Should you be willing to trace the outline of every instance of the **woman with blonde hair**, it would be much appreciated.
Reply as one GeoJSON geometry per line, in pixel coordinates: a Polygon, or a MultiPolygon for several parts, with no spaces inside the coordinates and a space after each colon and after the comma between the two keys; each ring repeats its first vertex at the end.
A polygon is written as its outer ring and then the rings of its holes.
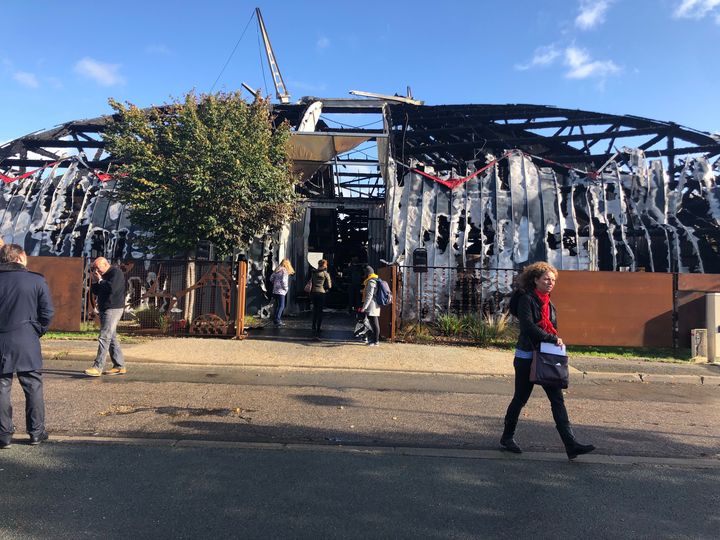
{"type": "Polygon", "coordinates": [[[318,268],[312,270],[311,277],[311,283],[310,298],[312,302],[313,310],[312,329],[316,337],[320,334],[323,317],[323,311],[325,303],[326,292],[332,287],[332,281],[328,269],[328,261],[322,258],[318,263],[318,268]]]}
{"type": "Polygon", "coordinates": [[[286,303],[286,297],[289,287],[289,276],[294,275],[295,272],[289,259],[284,258],[269,279],[273,285],[273,295],[275,302],[274,324],[277,326],[283,326],[284,324],[281,319],[286,303]]]}
{"type": "MultiPolygon", "coordinates": [[[[554,287],[558,276],[558,270],[546,262],[537,262],[526,267],[517,279],[516,287],[510,302],[510,312],[519,319],[520,332],[516,347],[514,362],[515,376],[515,392],[507,410],[504,422],[504,429],[500,442],[501,448],[514,453],[522,452],[514,437],[520,413],[532,393],[534,383],[530,382],[530,373],[533,351],[539,349],[541,343],[547,342],[560,346],[565,345],[558,334],[555,306],[550,302],[550,294],[554,287]]],[[[549,400],[556,427],[564,444],[569,459],[591,452],[596,447],[578,443],[571,427],[564,401],[562,390],[556,387],[543,386],[549,400]]]]}

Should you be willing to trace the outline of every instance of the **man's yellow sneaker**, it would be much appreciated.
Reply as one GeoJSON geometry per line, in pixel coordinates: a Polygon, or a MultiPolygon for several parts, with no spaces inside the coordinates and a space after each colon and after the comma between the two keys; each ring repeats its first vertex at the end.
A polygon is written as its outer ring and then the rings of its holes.
{"type": "Polygon", "coordinates": [[[121,375],[126,374],[127,370],[125,367],[113,367],[113,368],[105,372],[104,373],[108,375],[121,375]]]}
{"type": "Polygon", "coordinates": [[[88,376],[95,377],[100,377],[103,373],[98,369],[94,367],[92,367],[87,369],[83,372],[88,376]]]}

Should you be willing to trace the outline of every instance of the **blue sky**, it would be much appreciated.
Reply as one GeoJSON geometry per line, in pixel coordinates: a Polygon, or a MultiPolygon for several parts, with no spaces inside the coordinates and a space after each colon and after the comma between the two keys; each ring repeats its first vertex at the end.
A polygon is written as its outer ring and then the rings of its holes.
{"type": "MultiPolygon", "coordinates": [[[[7,37],[0,44],[0,142],[71,120],[94,117],[110,112],[108,96],[142,106],[163,103],[192,89],[209,92],[257,5],[261,8],[285,82],[293,100],[305,95],[344,97],[353,89],[392,94],[411,86],[415,97],[429,104],[476,103],[534,103],[667,120],[705,131],[720,132],[718,93],[720,86],[720,0],[679,0],[407,1],[265,1],[211,0],[189,4],[166,0],[112,2],[39,0],[0,0],[0,15],[7,37]]],[[[274,93],[266,62],[264,80],[254,19],[219,81],[216,90],[240,89],[241,81],[274,93]]]]}

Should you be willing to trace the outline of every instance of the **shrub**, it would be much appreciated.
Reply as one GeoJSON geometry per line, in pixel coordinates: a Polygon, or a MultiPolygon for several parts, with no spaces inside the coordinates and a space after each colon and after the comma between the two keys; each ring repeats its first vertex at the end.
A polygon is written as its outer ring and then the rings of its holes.
{"type": "Polygon", "coordinates": [[[83,332],[95,332],[99,327],[95,320],[88,320],[80,323],[80,331],[83,332]]]}
{"type": "Polygon", "coordinates": [[[483,321],[487,329],[487,333],[490,341],[495,341],[507,337],[509,330],[509,315],[506,313],[493,313],[484,315],[483,321]]]}
{"type": "Polygon", "coordinates": [[[140,309],[135,312],[135,317],[141,328],[159,328],[163,325],[165,316],[156,306],[150,306],[140,309]]]}
{"type": "Polygon", "coordinates": [[[428,325],[421,322],[415,322],[409,324],[400,331],[403,339],[410,342],[421,343],[428,343],[434,340],[432,333],[428,325]]]}
{"type": "Polygon", "coordinates": [[[449,314],[445,314],[438,317],[435,325],[439,333],[446,336],[458,336],[464,331],[462,319],[454,315],[449,314]]]}

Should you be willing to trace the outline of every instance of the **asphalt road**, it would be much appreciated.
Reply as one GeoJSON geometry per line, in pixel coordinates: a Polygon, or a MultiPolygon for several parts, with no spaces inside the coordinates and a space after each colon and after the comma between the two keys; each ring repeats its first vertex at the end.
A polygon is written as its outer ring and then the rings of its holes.
{"type": "Polygon", "coordinates": [[[65,442],[31,447],[16,445],[2,453],[0,465],[0,539],[53,538],[171,539],[199,538],[555,538],[716,538],[720,529],[720,470],[678,466],[595,464],[557,460],[497,459],[418,455],[404,455],[323,449],[257,450],[237,448],[74,444],[65,442]]]}
{"type": "MultiPolygon", "coordinates": [[[[128,375],[95,379],[82,376],[78,362],[51,361],[46,368],[46,392],[49,428],[54,434],[202,440],[454,448],[496,449],[504,412],[512,393],[512,379],[503,377],[488,378],[433,374],[391,374],[387,372],[226,368],[134,364],[128,375]]],[[[720,446],[720,387],[682,384],[658,384],[596,382],[573,385],[566,394],[568,409],[580,440],[594,442],[600,454],[700,458],[717,457],[720,446]]],[[[548,401],[538,387],[523,413],[517,438],[525,449],[538,452],[562,452],[561,444],[553,425],[548,401]]],[[[15,385],[16,425],[22,426],[22,399],[15,385]]]]}
{"type": "MultiPolygon", "coordinates": [[[[579,439],[595,443],[597,452],[568,463],[553,425],[547,399],[538,388],[522,416],[517,439],[527,452],[515,457],[496,450],[503,414],[512,393],[512,379],[340,370],[302,370],[134,364],[128,375],[95,379],[81,376],[79,362],[56,360],[46,363],[46,395],[51,442],[30,448],[20,430],[11,449],[0,451],[0,538],[519,538],[591,537],[596,538],[717,538],[720,523],[720,388],[702,385],[596,381],[574,384],[565,396],[579,439]]],[[[16,383],[13,390],[17,426],[24,426],[22,395],[16,383]]]]}

